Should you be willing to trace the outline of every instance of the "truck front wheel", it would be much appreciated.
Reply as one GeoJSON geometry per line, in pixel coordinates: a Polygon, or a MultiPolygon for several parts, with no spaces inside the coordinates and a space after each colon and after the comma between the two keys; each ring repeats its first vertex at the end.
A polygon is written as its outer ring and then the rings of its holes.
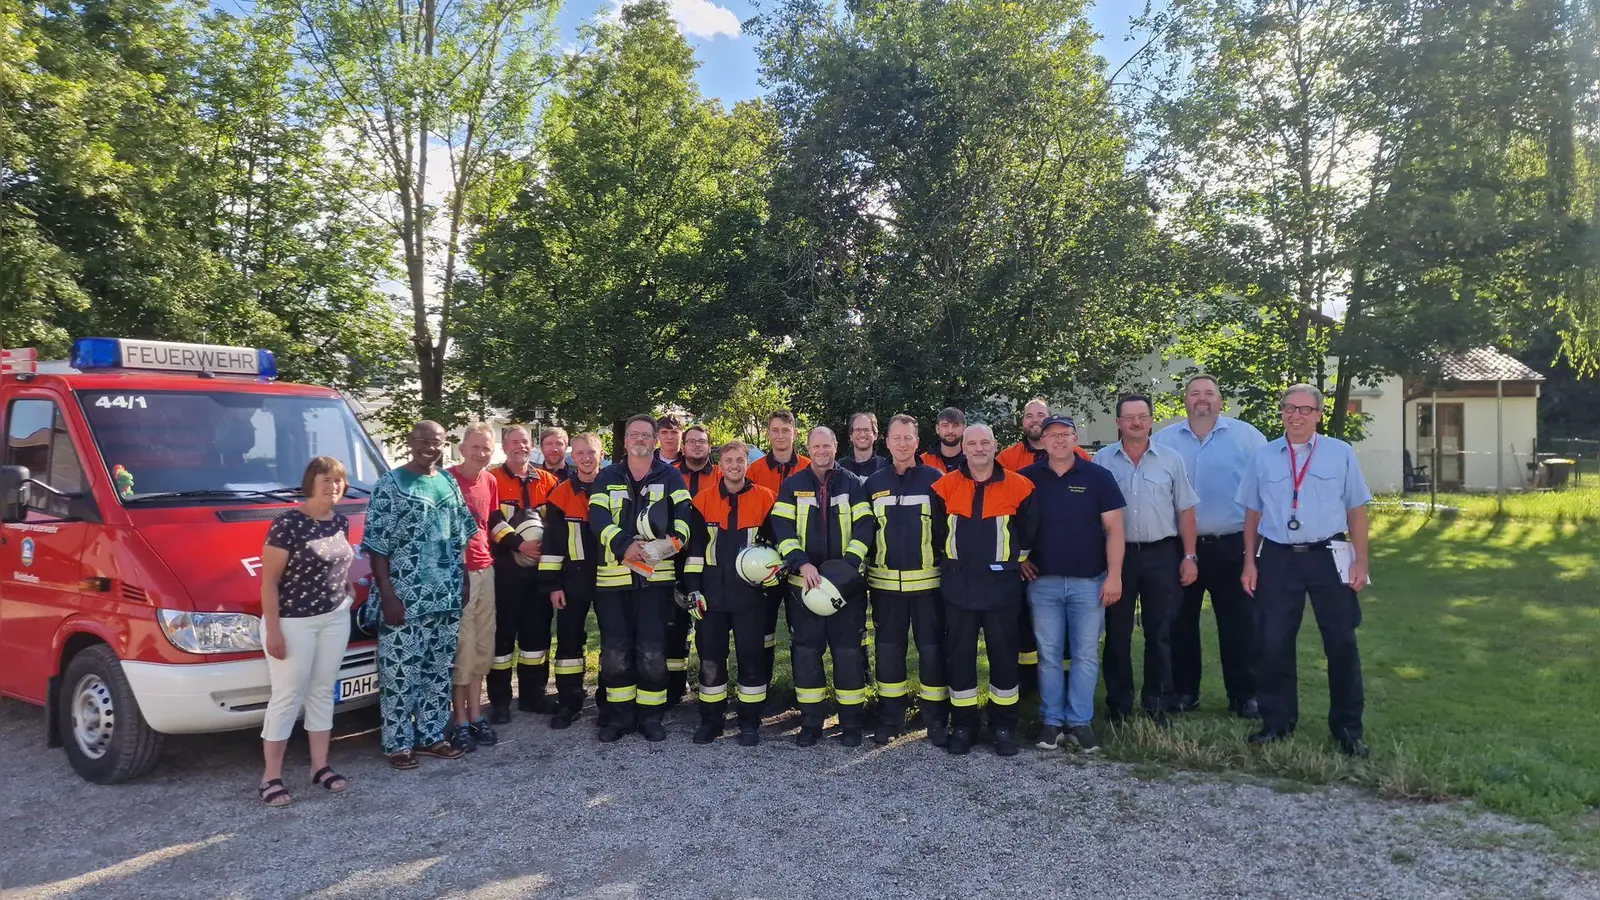
{"type": "Polygon", "coordinates": [[[148,772],[160,758],[161,736],[145,723],[130,685],[113,650],[104,644],[87,647],[71,659],[60,682],[58,722],[60,737],[72,767],[84,780],[107,785],[122,782],[148,772]]]}

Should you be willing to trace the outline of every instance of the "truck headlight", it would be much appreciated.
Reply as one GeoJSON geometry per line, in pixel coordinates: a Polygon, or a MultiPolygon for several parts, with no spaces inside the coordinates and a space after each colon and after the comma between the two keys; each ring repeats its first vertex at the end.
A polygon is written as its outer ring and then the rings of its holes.
{"type": "Polygon", "coordinates": [[[190,612],[177,610],[161,609],[156,612],[163,631],[174,646],[187,652],[201,654],[250,652],[262,650],[261,621],[257,616],[241,613],[215,612],[190,612]]]}

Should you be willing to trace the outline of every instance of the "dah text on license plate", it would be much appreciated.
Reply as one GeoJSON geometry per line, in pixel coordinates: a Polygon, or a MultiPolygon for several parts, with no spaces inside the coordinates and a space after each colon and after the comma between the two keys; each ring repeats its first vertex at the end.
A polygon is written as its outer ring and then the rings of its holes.
{"type": "Polygon", "coordinates": [[[355,699],[374,694],[378,691],[378,677],[375,672],[341,679],[336,683],[335,692],[335,704],[344,703],[355,699]]]}

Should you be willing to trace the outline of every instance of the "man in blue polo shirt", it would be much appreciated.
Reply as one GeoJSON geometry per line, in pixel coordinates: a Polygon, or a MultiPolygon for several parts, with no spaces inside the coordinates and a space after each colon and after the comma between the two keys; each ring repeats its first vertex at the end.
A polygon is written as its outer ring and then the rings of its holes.
{"type": "Polygon", "coordinates": [[[1076,457],[1077,433],[1073,418],[1054,414],[1045,420],[1042,433],[1048,460],[1024,468],[1021,474],[1035,485],[1035,502],[1039,511],[1039,532],[1030,560],[1022,565],[1040,657],[1039,684],[1041,718],[1044,726],[1036,746],[1051,751],[1069,740],[1081,750],[1092,754],[1102,746],[1091,729],[1094,695],[1099,674],[1098,647],[1104,625],[1105,608],[1121,599],[1124,499],[1114,477],[1106,469],[1076,457]],[[1068,638],[1071,642],[1073,664],[1065,677],[1062,668],[1068,638]]]}

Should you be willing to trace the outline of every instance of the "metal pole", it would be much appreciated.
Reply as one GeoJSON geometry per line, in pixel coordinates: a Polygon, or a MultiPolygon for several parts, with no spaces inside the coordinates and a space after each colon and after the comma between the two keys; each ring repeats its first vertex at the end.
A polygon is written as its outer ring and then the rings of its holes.
{"type": "Polygon", "coordinates": [[[1503,513],[1504,495],[1503,456],[1504,451],[1503,424],[1503,379],[1497,379],[1496,384],[1497,391],[1496,398],[1496,431],[1497,445],[1496,452],[1497,474],[1497,514],[1503,513]]]}
{"type": "Polygon", "coordinates": [[[1441,474],[1439,465],[1440,453],[1440,423],[1438,415],[1437,396],[1437,387],[1432,391],[1430,416],[1433,436],[1432,463],[1430,483],[1430,514],[1437,508],[1437,487],[1441,474]]]}

